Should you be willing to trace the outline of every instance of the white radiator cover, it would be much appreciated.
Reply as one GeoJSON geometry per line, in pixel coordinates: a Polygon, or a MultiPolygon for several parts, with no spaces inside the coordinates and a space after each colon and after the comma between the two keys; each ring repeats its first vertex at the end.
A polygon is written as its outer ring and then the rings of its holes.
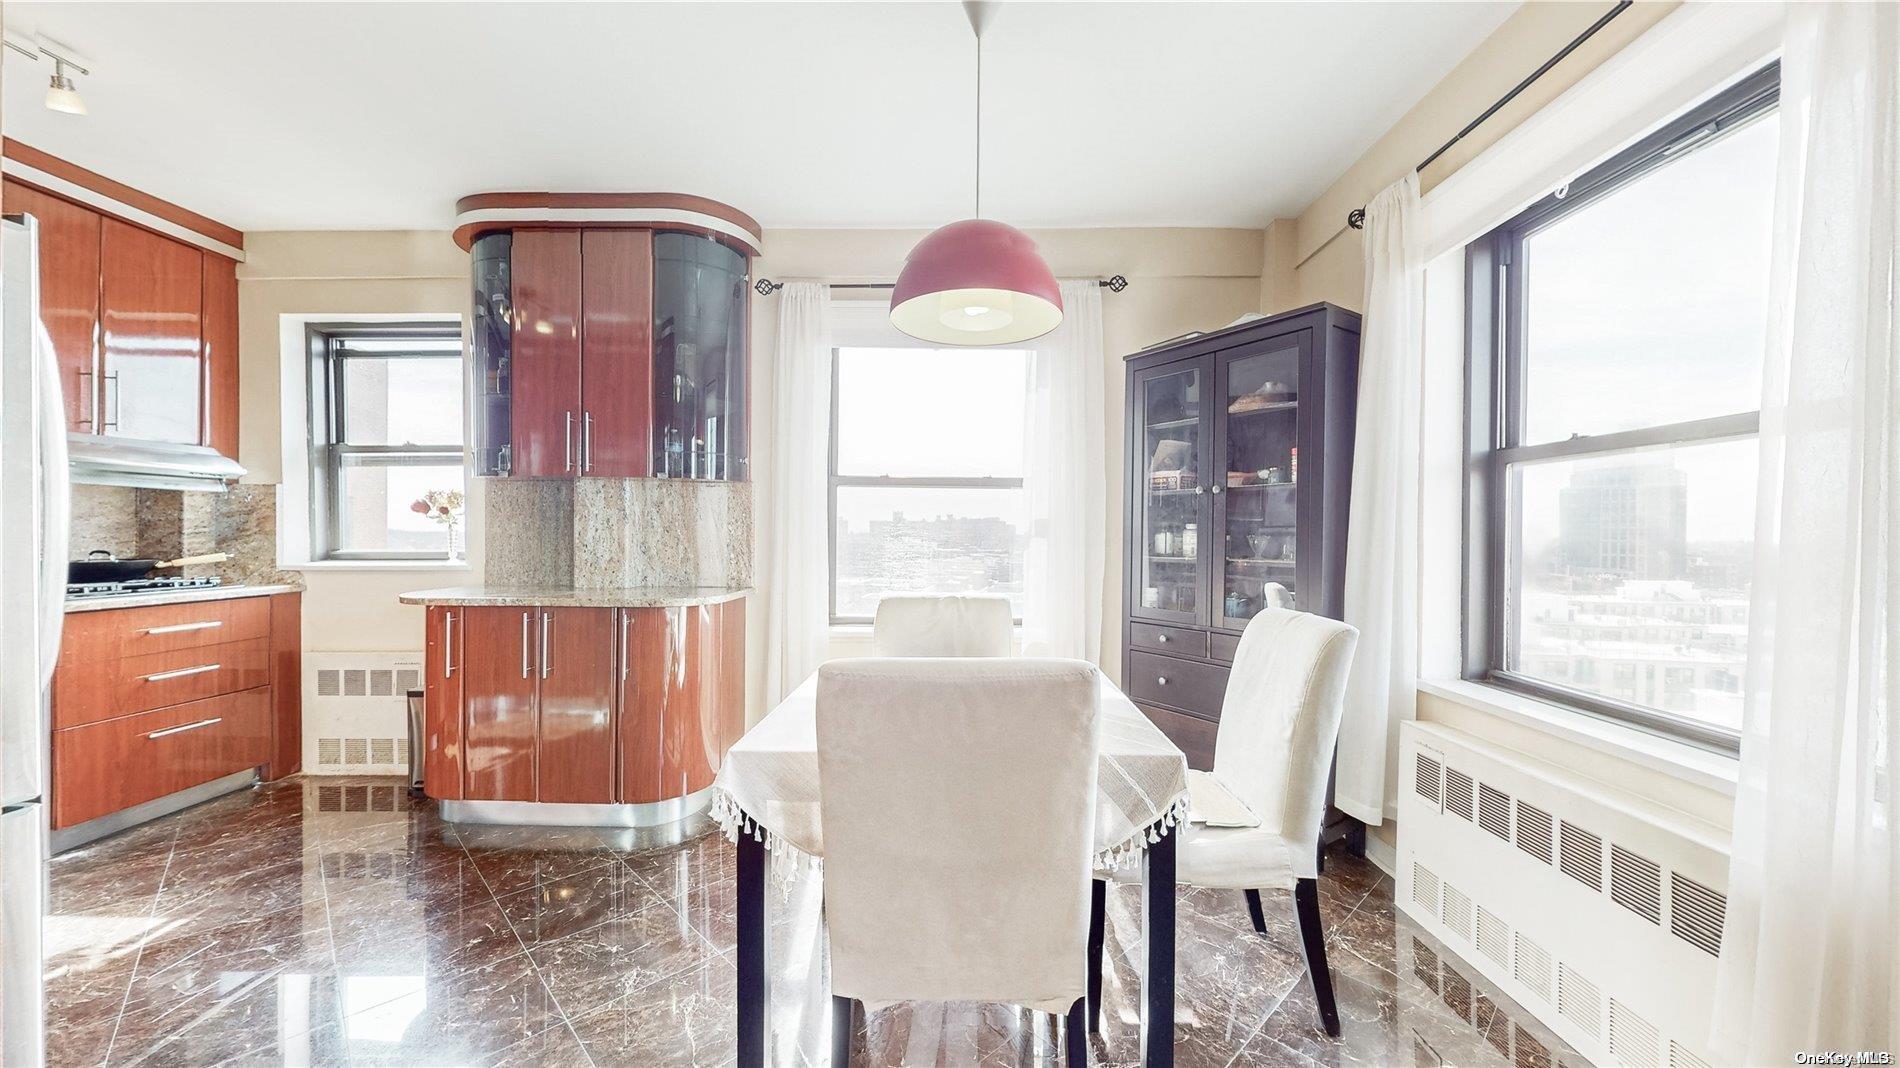
{"type": "Polygon", "coordinates": [[[405,773],[408,763],[406,692],[422,688],[422,652],[358,652],[306,651],[303,656],[303,770],[306,775],[365,775],[405,773]]]}
{"type": "Polygon", "coordinates": [[[1398,901],[1403,910],[1594,1064],[1707,1068],[1715,1062],[1707,1051],[1715,972],[1726,900],[1728,831],[1560,766],[1440,724],[1412,722],[1402,726],[1398,901]]]}

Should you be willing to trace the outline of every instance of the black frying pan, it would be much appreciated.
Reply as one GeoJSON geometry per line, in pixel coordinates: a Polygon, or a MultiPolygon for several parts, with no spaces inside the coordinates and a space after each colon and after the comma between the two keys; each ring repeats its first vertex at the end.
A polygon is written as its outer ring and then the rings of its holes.
{"type": "Polygon", "coordinates": [[[204,554],[171,560],[141,559],[119,559],[107,550],[92,550],[86,560],[69,562],[68,582],[74,584],[86,584],[130,581],[147,577],[153,570],[194,564],[223,562],[229,559],[229,553],[204,554]]]}

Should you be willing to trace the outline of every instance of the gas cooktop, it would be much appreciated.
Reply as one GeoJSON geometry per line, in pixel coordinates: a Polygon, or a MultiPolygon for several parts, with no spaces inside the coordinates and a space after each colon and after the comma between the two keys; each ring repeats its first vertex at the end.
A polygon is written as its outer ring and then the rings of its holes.
{"type": "Polygon", "coordinates": [[[113,582],[67,584],[66,595],[69,599],[120,596],[209,588],[221,585],[223,580],[215,576],[196,577],[161,577],[113,582]]]}

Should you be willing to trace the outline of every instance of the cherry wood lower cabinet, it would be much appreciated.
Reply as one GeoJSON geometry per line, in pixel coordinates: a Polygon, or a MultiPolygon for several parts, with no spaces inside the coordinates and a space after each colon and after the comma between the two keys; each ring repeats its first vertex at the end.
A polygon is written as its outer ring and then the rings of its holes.
{"type": "Polygon", "coordinates": [[[67,614],[52,696],[52,828],[62,830],[253,767],[268,781],[299,771],[301,748],[300,593],[282,593],[134,608],[104,608],[67,614]]]}
{"type": "Polygon", "coordinates": [[[710,605],[658,608],[490,607],[430,606],[425,664],[425,792],[437,799],[644,804],[677,798],[709,787],[726,752],[744,730],[744,600],[740,599],[710,605]]]}

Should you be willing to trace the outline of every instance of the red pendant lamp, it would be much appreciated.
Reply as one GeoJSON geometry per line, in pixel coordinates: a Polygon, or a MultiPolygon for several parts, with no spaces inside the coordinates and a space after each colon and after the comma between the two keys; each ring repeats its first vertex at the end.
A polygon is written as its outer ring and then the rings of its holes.
{"type": "Polygon", "coordinates": [[[1044,335],[1061,323],[1063,310],[1058,282],[1028,235],[1004,223],[980,218],[981,149],[981,36],[988,12],[986,3],[966,2],[964,6],[977,40],[977,94],[976,217],[944,225],[927,236],[911,250],[893,288],[890,306],[891,323],[905,334],[927,342],[956,346],[985,346],[1018,343],[1044,335]]]}

